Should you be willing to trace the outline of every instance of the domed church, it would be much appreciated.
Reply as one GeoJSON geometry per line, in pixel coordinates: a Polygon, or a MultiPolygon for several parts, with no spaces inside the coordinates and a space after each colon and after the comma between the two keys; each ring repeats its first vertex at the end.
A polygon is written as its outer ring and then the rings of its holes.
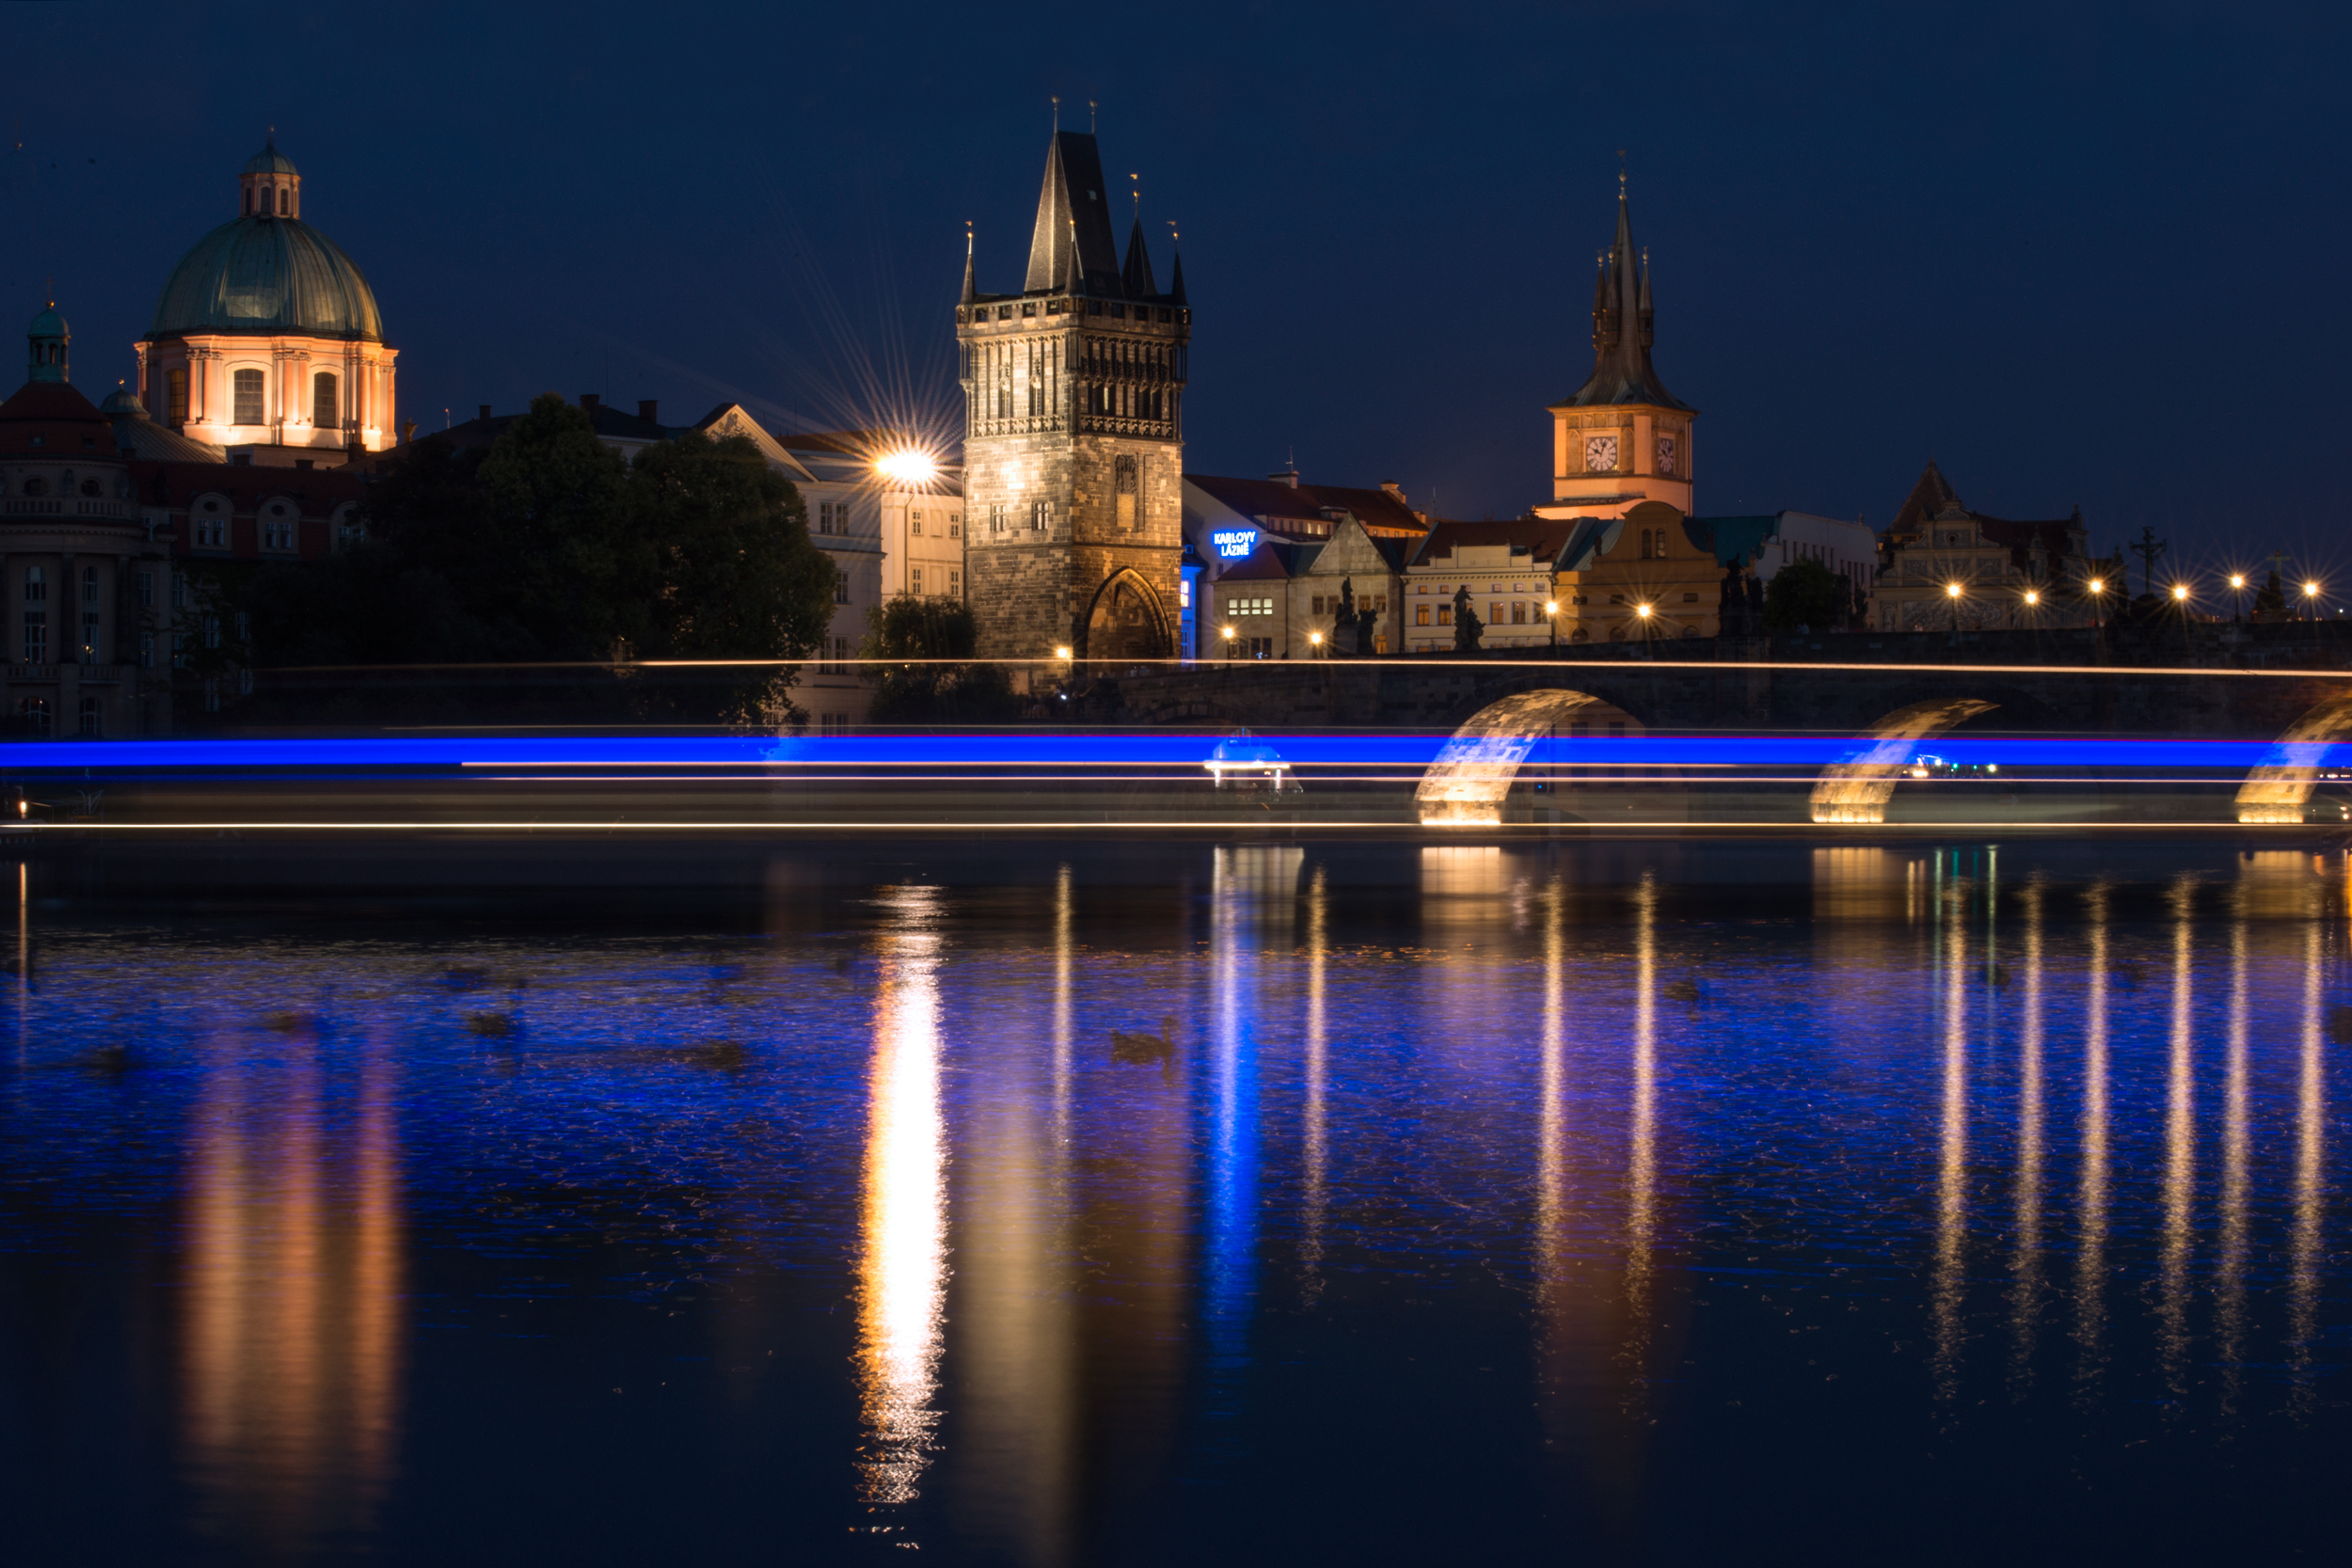
{"type": "Polygon", "coordinates": [[[376,300],[358,264],[323,233],[302,221],[302,176],[271,141],[240,173],[238,215],[201,238],[178,263],[162,291],[151,327],[137,344],[140,399],[151,417],[169,429],[225,450],[231,461],[276,467],[328,467],[395,444],[395,350],[386,344],[376,300]]]}

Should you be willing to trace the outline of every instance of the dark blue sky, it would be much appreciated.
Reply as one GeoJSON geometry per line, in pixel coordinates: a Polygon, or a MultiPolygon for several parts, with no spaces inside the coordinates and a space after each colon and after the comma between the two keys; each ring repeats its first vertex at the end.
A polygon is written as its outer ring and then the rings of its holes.
{"type": "Polygon", "coordinates": [[[485,401],[508,410],[541,389],[660,398],[669,416],[736,399],[786,425],[827,426],[917,405],[953,421],[951,312],[967,218],[977,224],[983,287],[1017,288],[1056,91],[1075,125],[1098,98],[1105,166],[1142,173],[1148,227],[1180,219],[1196,322],[1187,467],[1255,475],[1295,456],[1311,480],[1398,482],[1452,515],[1508,515],[1548,495],[1548,404],[1586,374],[1592,257],[1610,233],[1620,147],[1630,166],[1637,238],[1654,257],[1660,372],[1702,416],[1695,441],[1702,512],[1797,507],[1885,522],[1931,451],[1973,506],[2015,517],[2084,510],[2102,546],[2152,523],[2194,564],[2285,549],[2351,570],[2337,469],[2347,400],[2345,43],[2342,8],[1613,5],[1442,7],[497,7],[200,9],[39,3],[0,6],[17,150],[0,166],[0,303],[29,319],[47,274],[75,328],[76,380],[94,394],[131,372],[131,348],[176,257],[234,208],[234,173],[271,124],[305,176],[305,213],[367,270],[401,354],[402,413],[429,428],[485,401]]]}

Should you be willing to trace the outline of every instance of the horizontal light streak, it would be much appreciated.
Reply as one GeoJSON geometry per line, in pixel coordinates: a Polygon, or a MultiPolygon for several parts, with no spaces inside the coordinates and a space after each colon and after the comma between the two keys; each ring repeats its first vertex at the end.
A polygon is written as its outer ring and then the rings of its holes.
{"type": "MultiPolygon", "coordinates": [[[[837,768],[1203,768],[1218,736],[1173,731],[1134,736],[1074,735],[1063,739],[1019,734],[787,737],[358,738],[8,742],[0,745],[0,768],[24,770],[268,769],[397,768],[421,769],[632,768],[808,770],[837,768]]],[[[2091,736],[1946,736],[1912,743],[1904,760],[1931,755],[1959,766],[2247,768],[2265,764],[2352,769],[2352,744],[2091,736]]],[[[1864,737],[1655,735],[1613,737],[1536,737],[1519,759],[1522,766],[1819,767],[1862,760],[1883,743],[1864,737]]],[[[1258,735],[1250,744],[1273,750],[1289,768],[1427,767],[1453,738],[1433,734],[1258,735]]]]}
{"type": "MultiPolygon", "coordinates": [[[[254,821],[231,819],[160,822],[0,823],[0,845],[10,835],[217,832],[352,833],[394,832],[648,834],[705,832],[974,832],[1023,833],[1040,832],[1142,832],[1194,831],[1260,834],[1269,831],[1371,831],[1388,833],[1415,831],[1419,825],[1397,818],[1343,819],[1237,816],[1212,819],[979,819],[946,821],[936,819],[714,820],[564,820],[254,821]]],[[[2308,833],[2315,823],[2241,823],[2216,818],[2120,822],[2068,820],[1963,819],[1871,824],[1740,821],[1711,822],[1675,818],[1622,821],[1599,818],[1574,822],[1434,825],[1418,831],[1499,832],[1606,829],[1803,834],[1819,837],[1862,832],[1945,833],[1961,830],[2013,832],[2199,831],[2238,832],[2280,830],[2308,833]]]]}
{"type": "MultiPolygon", "coordinates": [[[[1061,671],[1075,666],[1150,670],[1158,673],[1205,673],[1223,671],[1232,679],[1267,678],[1277,672],[1303,673],[1380,666],[1454,674],[1517,669],[1625,671],[1665,669],[1956,673],[2144,676],[2152,674],[2234,678],[2350,679],[2352,670],[2209,667],[1939,663],[1920,661],[1635,659],[1584,660],[1552,658],[1454,660],[1404,657],[1320,659],[1252,659],[1141,660],[1126,658],[845,658],[821,661],[879,672],[922,666],[1036,668],[1061,671]]],[[[273,667],[261,671],[265,674],[416,673],[436,671],[728,669],[797,669],[819,659],[804,658],[633,660],[622,665],[604,661],[451,662],[393,665],[273,667]]]]}

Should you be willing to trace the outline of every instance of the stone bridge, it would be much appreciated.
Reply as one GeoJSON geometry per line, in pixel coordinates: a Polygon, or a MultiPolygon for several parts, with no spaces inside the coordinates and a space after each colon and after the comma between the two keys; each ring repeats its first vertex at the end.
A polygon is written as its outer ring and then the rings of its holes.
{"type": "Polygon", "coordinates": [[[1713,731],[1828,734],[1880,743],[1826,774],[1813,794],[1816,821],[1881,821],[1901,749],[1963,723],[2007,733],[2182,736],[2280,742],[2275,764],[2256,770],[2238,798],[2241,821],[2300,821],[2316,773],[2287,748],[2352,738],[2352,628],[2333,625],[2172,626],[2051,632],[1872,633],[1561,651],[1558,657],[1473,654],[1382,660],[1233,661],[1115,673],[1090,667],[1071,717],[1077,721],[1289,730],[1362,728],[1441,730],[1457,737],[1422,788],[1425,820],[1487,820],[1538,730],[1574,721],[1591,735],[1713,731]]]}

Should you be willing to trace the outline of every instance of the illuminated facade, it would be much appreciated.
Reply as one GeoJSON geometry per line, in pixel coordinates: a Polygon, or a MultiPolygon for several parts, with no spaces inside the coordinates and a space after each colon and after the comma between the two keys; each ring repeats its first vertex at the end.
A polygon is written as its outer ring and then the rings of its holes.
{"type": "Polygon", "coordinates": [[[1057,132],[1050,150],[1023,292],[1003,295],[979,293],[970,254],[957,313],[961,380],[968,400],[964,445],[967,580],[984,657],[1050,658],[1066,646],[1080,659],[1164,657],[1174,654],[1181,607],[1183,403],[1191,322],[1179,260],[1168,293],[1158,291],[1138,214],[1121,264],[1111,227],[1109,194],[1093,135],[1057,132]]]}
{"type": "Polygon", "coordinates": [[[2109,610],[2120,606],[2126,594],[2120,561],[2095,561],[2079,508],[2066,518],[2021,521],[1993,517],[1968,509],[1931,460],[1879,543],[1872,626],[1892,631],[2086,626],[2098,624],[2101,600],[2087,585],[2100,581],[2109,610]]]}
{"type": "Polygon", "coordinates": [[[70,328],[52,304],[28,327],[29,359],[27,383],[0,404],[0,629],[8,645],[0,665],[0,695],[12,733],[22,737],[160,734],[169,730],[168,676],[156,670],[156,638],[171,568],[141,518],[134,464],[118,447],[111,422],[69,380],[70,328]]]}
{"type": "Polygon", "coordinates": [[[396,444],[395,350],[386,344],[376,301],[358,265],[326,237],[302,221],[302,176],[271,144],[246,165],[239,177],[239,213],[187,251],[167,280],[148,333],[137,342],[139,398],[152,419],[174,432],[225,450],[231,461],[280,467],[326,467],[396,444]]]}

